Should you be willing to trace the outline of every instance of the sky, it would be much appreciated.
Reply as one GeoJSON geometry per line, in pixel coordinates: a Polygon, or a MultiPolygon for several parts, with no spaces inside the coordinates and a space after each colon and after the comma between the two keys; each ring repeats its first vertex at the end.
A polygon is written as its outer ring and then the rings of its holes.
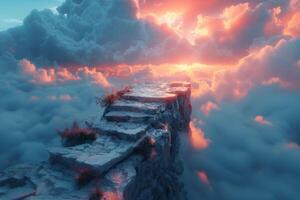
{"type": "Polygon", "coordinates": [[[19,0],[2,0],[0,3],[1,12],[0,13],[0,31],[16,26],[22,24],[23,19],[32,11],[30,10],[37,9],[39,10],[44,9],[53,9],[53,10],[59,5],[62,3],[62,0],[25,0],[27,1],[19,0]]]}
{"type": "Polygon", "coordinates": [[[181,151],[185,166],[183,178],[189,200],[238,200],[242,199],[277,200],[298,200],[300,195],[298,187],[300,183],[300,78],[300,0],[213,0],[209,1],[187,0],[71,0],[61,3],[55,14],[50,10],[39,10],[58,5],[55,1],[32,1],[30,8],[21,1],[12,1],[5,6],[21,9],[18,15],[1,6],[0,19],[26,19],[18,27],[0,32],[0,91],[3,95],[0,99],[0,169],[21,163],[37,163],[47,157],[46,147],[57,143],[57,131],[68,127],[75,121],[81,122],[98,120],[102,108],[95,104],[95,96],[100,96],[122,86],[147,81],[188,81],[192,83],[192,100],[193,110],[190,135],[183,138],[181,151]],[[33,8],[40,9],[30,13],[33,8]]]}

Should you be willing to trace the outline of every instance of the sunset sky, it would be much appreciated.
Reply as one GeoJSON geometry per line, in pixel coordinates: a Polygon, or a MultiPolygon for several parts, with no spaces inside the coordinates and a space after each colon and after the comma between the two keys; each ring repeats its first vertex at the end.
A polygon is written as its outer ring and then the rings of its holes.
{"type": "Polygon", "coordinates": [[[46,147],[56,142],[55,130],[67,127],[74,121],[96,120],[100,110],[94,102],[94,98],[123,85],[147,81],[174,81],[183,80],[192,82],[193,121],[189,124],[192,131],[191,137],[187,141],[183,141],[182,154],[186,155],[184,179],[188,194],[188,199],[223,200],[257,199],[262,200],[299,200],[300,170],[300,27],[300,0],[294,0],[112,0],[23,0],[0,1],[0,89],[2,96],[0,100],[0,119],[2,124],[0,128],[0,167],[4,168],[17,163],[34,163],[44,159],[46,152],[46,147]]]}

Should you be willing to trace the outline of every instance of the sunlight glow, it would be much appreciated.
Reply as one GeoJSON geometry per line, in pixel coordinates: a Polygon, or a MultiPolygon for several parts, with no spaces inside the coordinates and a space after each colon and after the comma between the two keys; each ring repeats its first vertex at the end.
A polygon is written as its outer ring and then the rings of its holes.
{"type": "Polygon", "coordinates": [[[205,138],[203,131],[195,126],[194,122],[190,122],[190,141],[193,147],[196,149],[200,150],[205,149],[207,148],[209,144],[209,140],[205,138]]]}

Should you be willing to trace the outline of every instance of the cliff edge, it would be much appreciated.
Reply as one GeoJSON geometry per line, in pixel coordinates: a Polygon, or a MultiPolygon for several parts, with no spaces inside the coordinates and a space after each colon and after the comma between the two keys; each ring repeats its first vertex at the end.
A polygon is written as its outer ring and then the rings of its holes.
{"type": "Polygon", "coordinates": [[[191,89],[190,83],[182,82],[174,83],[149,83],[134,85],[120,96],[107,104],[101,120],[90,127],[97,135],[93,141],[77,145],[50,147],[49,152],[49,161],[41,163],[35,166],[21,165],[12,167],[0,173],[0,199],[7,200],[13,199],[18,200],[26,199],[35,200],[63,200],[85,199],[96,200],[157,200],[184,199],[183,185],[179,179],[183,169],[178,153],[180,143],[178,135],[180,131],[187,130],[191,112],[191,105],[190,101],[191,89]]]}

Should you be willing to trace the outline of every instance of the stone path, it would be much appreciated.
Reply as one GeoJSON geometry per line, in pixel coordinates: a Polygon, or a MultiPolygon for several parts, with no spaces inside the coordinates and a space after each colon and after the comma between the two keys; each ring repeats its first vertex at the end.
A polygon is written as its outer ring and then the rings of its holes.
{"type": "Polygon", "coordinates": [[[98,134],[96,141],[71,147],[53,147],[49,149],[50,162],[42,163],[38,166],[16,166],[4,171],[0,177],[0,199],[81,199],[86,199],[94,188],[101,188],[102,199],[146,199],[155,199],[158,194],[152,194],[151,191],[156,190],[161,183],[162,194],[161,199],[177,199],[178,194],[166,194],[165,190],[171,184],[176,185],[178,177],[170,168],[177,161],[176,148],[178,148],[177,128],[186,128],[189,121],[191,112],[190,99],[191,87],[189,83],[183,82],[176,83],[149,83],[134,85],[132,90],[106,108],[100,122],[96,124],[94,128],[98,134]],[[94,179],[82,188],[74,187],[74,177],[78,169],[88,169],[95,175],[94,179]],[[163,181],[156,184],[155,176],[163,181]]]}

